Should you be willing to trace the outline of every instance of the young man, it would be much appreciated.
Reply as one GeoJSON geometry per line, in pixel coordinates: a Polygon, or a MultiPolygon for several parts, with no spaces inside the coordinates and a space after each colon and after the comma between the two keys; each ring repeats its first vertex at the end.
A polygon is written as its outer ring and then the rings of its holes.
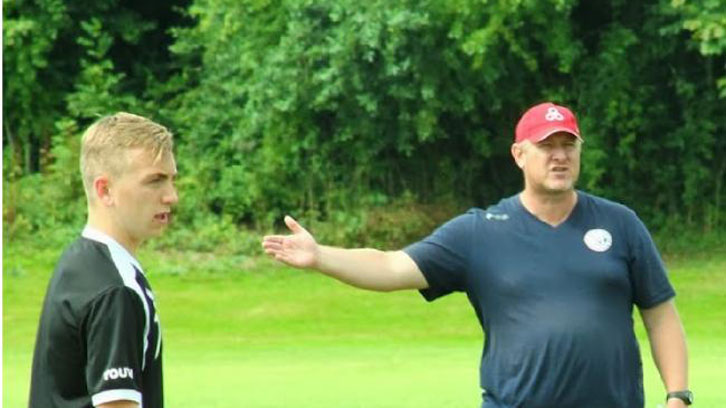
{"type": "Polygon", "coordinates": [[[642,408],[644,404],[641,363],[638,345],[633,331],[632,308],[637,305],[647,329],[655,362],[668,392],[667,408],[681,408],[690,403],[691,396],[687,382],[687,354],[684,333],[672,299],[675,295],[659,255],[645,227],[631,209],[574,189],[579,174],[582,138],[574,115],[565,107],[544,103],[530,108],[519,121],[511,152],[524,177],[524,191],[484,210],[473,209],[443,225],[430,236],[400,251],[385,252],[373,249],[342,249],[322,246],[291,217],[284,218],[293,235],[264,237],[263,246],[267,254],[294,267],[312,268],[356,287],[380,291],[419,289],[428,302],[455,291],[466,292],[486,335],[479,371],[485,408],[582,408],[642,408]]]}
{"type": "Polygon", "coordinates": [[[144,240],[162,233],[170,221],[172,207],[179,200],[173,183],[177,172],[172,149],[172,134],[164,127],[140,116],[123,112],[99,120],[86,131],[82,140],[80,166],[88,204],[87,224],[80,237],[65,250],[55,269],[46,294],[36,341],[33,363],[29,407],[34,408],[130,408],[134,407],[155,408],[163,406],[161,339],[160,324],[153,293],[142,268],[134,255],[144,240]]]}

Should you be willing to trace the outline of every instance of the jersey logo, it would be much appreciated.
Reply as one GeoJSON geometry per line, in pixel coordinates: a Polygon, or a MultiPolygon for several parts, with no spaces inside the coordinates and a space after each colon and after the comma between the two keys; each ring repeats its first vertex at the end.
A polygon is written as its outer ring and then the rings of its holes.
{"type": "Polygon", "coordinates": [[[611,247],[612,243],[612,236],[607,230],[603,229],[592,229],[587,231],[583,239],[584,242],[588,248],[596,252],[605,252],[611,247]]]}
{"type": "Polygon", "coordinates": [[[133,379],[133,369],[126,367],[120,367],[118,368],[112,368],[108,369],[104,372],[103,377],[104,381],[108,381],[109,379],[114,380],[120,378],[124,379],[129,378],[133,379]]]}
{"type": "Polygon", "coordinates": [[[488,220],[490,220],[505,221],[509,219],[509,218],[508,214],[496,214],[487,212],[484,217],[488,220]]]}

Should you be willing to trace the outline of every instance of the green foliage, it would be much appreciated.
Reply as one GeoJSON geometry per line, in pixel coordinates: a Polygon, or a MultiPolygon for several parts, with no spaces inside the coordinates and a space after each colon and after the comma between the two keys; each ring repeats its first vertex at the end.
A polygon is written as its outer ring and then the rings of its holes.
{"type": "Polygon", "coordinates": [[[121,110],[132,110],[137,104],[134,95],[120,93],[120,84],[125,75],[114,70],[114,63],[108,56],[113,40],[111,34],[104,30],[101,20],[93,18],[80,24],[84,34],[76,41],[85,49],[85,54],[80,61],[81,70],[73,91],[67,97],[69,113],[75,118],[95,118],[121,110]]]}
{"type": "Polygon", "coordinates": [[[52,52],[58,41],[59,32],[69,24],[66,7],[62,0],[43,0],[32,3],[28,1],[3,2],[3,147],[7,146],[11,152],[3,157],[9,161],[14,175],[30,173],[39,169],[41,151],[48,148],[49,137],[52,132],[54,120],[58,115],[59,103],[62,99],[64,89],[59,83],[57,73],[52,72],[49,66],[53,63],[52,52]]]}
{"type": "Polygon", "coordinates": [[[42,0],[12,2],[5,5],[3,184],[14,196],[5,195],[4,217],[18,231],[37,231],[43,224],[24,200],[30,187],[67,213],[54,218],[71,222],[82,201],[73,154],[81,131],[100,115],[123,109],[147,115],[170,127],[176,134],[181,199],[177,220],[189,230],[168,242],[192,248],[219,248],[234,252],[249,245],[223,245],[240,225],[263,231],[280,226],[282,215],[292,213],[335,243],[399,246],[459,208],[487,205],[521,188],[521,177],[509,154],[515,122],[526,107],[546,99],[572,106],[578,114],[585,139],[581,187],[632,206],[654,229],[684,228],[709,233],[722,231],[726,214],[726,120],[726,18],[720,0],[668,0],[589,2],[570,0],[428,1],[276,0],[200,0],[138,4],[42,0]],[[446,209],[441,217],[429,217],[430,208],[446,209]]]}
{"type": "Polygon", "coordinates": [[[509,160],[505,149],[511,137],[500,130],[510,128],[516,112],[502,118],[502,105],[516,105],[521,109],[529,83],[499,79],[525,64],[521,78],[536,81],[537,60],[554,61],[553,74],[567,74],[579,52],[577,45],[570,40],[566,20],[558,19],[572,7],[568,2],[545,8],[547,16],[539,15],[544,7],[529,3],[461,8],[439,2],[413,3],[330,1],[315,2],[283,1],[279,2],[196,3],[190,10],[199,24],[176,33],[178,39],[173,48],[184,60],[201,59],[204,69],[191,68],[184,74],[200,83],[177,99],[172,113],[187,138],[189,156],[206,158],[194,170],[204,186],[215,186],[208,195],[210,208],[240,220],[268,223],[290,208],[327,218],[337,211],[365,207],[379,196],[395,197],[408,189],[427,202],[446,195],[469,199],[493,196],[497,191],[475,176],[488,173],[482,158],[498,163],[509,160]],[[548,41],[521,35],[533,25],[552,40],[548,41]]]}
{"type": "Polygon", "coordinates": [[[149,247],[155,249],[174,251],[207,252],[213,252],[217,254],[247,254],[260,253],[260,238],[258,234],[252,232],[238,231],[236,225],[232,223],[229,217],[218,218],[212,215],[199,214],[186,223],[178,222],[160,238],[149,241],[149,247]]]}
{"type": "Polygon", "coordinates": [[[167,48],[172,38],[165,32],[169,26],[183,24],[181,17],[174,11],[175,7],[185,5],[188,0],[180,0],[176,2],[124,4],[115,0],[94,1],[22,0],[3,3],[3,100],[4,137],[3,144],[14,151],[4,157],[11,159],[16,176],[45,171],[52,160],[48,155],[51,149],[57,121],[67,118],[77,120],[83,128],[99,116],[109,114],[121,109],[132,109],[140,113],[151,113],[159,107],[148,98],[141,107],[137,98],[148,97],[157,89],[153,84],[157,81],[165,80],[176,67],[170,63],[167,48]]]}
{"type": "Polygon", "coordinates": [[[582,127],[586,129],[583,178],[590,189],[626,203],[634,208],[647,220],[660,228],[696,228],[707,231],[723,228],[723,188],[725,165],[721,158],[726,151],[726,140],[718,136],[726,131],[726,104],[720,101],[710,57],[704,59],[693,53],[694,44],[683,40],[680,21],[674,19],[675,11],[670,5],[661,4],[661,8],[641,8],[635,5],[624,7],[620,19],[615,23],[603,20],[599,41],[593,41],[588,51],[594,56],[582,66],[584,75],[577,88],[584,110],[582,127]]]}
{"type": "Polygon", "coordinates": [[[304,218],[298,219],[319,241],[333,245],[349,247],[353,246],[374,247],[389,249],[396,249],[403,245],[423,238],[454,214],[462,209],[451,203],[446,203],[435,205],[421,205],[410,192],[406,192],[401,196],[392,202],[354,211],[334,211],[323,221],[314,214],[303,214],[304,218]]]}

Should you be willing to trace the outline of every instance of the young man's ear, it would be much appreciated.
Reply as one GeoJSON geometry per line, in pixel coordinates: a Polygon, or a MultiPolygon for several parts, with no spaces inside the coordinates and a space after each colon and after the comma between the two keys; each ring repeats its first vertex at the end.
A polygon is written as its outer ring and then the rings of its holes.
{"type": "Polygon", "coordinates": [[[525,162],[524,158],[525,148],[524,143],[513,143],[510,149],[511,153],[516,165],[523,170],[525,162]]]}
{"type": "Polygon", "coordinates": [[[93,192],[95,195],[95,199],[100,203],[105,206],[111,206],[113,203],[113,199],[110,193],[110,186],[109,177],[106,175],[102,175],[95,178],[93,182],[93,192]]]}

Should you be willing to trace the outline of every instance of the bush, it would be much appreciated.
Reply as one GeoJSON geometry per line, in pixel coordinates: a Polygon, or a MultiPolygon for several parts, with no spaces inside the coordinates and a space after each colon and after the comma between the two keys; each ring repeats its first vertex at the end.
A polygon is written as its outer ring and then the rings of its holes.
{"type": "Polygon", "coordinates": [[[70,197],[69,192],[75,190],[62,180],[57,180],[37,174],[33,174],[14,181],[5,181],[3,191],[3,239],[8,240],[25,240],[36,241],[45,245],[66,241],[68,237],[72,235],[71,231],[80,232],[86,219],[86,205],[84,196],[70,197]]]}
{"type": "Polygon", "coordinates": [[[253,255],[261,253],[261,235],[249,230],[243,229],[233,224],[230,217],[220,217],[199,212],[190,223],[174,221],[167,231],[160,237],[149,240],[148,244],[150,248],[167,251],[177,251],[206,252],[222,254],[238,254],[253,255]]]}
{"type": "Polygon", "coordinates": [[[399,249],[430,234],[434,229],[447,220],[457,215],[462,210],[452,203],[424,204],[419,204],[409,192],[390,203],[352,211],[334,211],[324,219],[304,218],[297,220],[315,236],[317,241],[329,245],[348,247],[370,247],[389,250],[399,249]]]}

